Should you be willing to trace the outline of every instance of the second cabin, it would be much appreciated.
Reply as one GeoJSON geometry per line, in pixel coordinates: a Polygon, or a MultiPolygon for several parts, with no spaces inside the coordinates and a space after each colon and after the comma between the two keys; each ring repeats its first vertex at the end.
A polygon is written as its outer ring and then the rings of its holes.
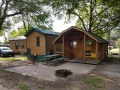
{"type": "Polygon", "coordinates": [[[105,59],[106,55],[107,57],[108,47],[108,42],[102,38],[97,35],[94,34],[81,29],[73,26],[69,28],[64,31],[55,39],[53,43],[54,45],[54,53],[58,53],[62,54],[66,61],[67,60],[74,62],[78,62],[87,63],[96,64],[100,62],[101,62],[101,60],[105,59]],[[61,48],[59,47],[58,49],[58,45],[62,47],[61,48]]]}
{"type": "Polygon", "coordinates": [[[33,55],[37,54],[37,58],[38,60],[42,59],[45,55],[49,55],[54,53],[54,46],[52,44],[53,40],[60,34],[57,32],[52,31],[48,30],[45,30],[36,28],[32,28],[26,33],[25,37],[26,35],[27,41],[27,56],[29,59],[31,55],[33,55]]]}

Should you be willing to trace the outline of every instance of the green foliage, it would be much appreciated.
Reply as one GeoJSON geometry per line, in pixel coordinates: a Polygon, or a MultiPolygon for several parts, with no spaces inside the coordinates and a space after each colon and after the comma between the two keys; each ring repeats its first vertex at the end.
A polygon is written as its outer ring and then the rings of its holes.
{"type": "Polygon", "coordinates": [[[45,25],[43,24],[51,25],[51,19],[49,19],[50,17],[50,10],[48,10],[49,2],[49,0],[1,0],[0,7],[0,30],[2,29],[4,25],[6,26],[8,25],[5,25],[6,21],[11,21],[7,19],[9,18],[10,16],[13,22],[9,22],[13,24],[12,25],[22,21],[23,23],[24,21],[24,26],[31,25],[31,26],[40,24],[45,25]]]}
{"type": "Polygon", "coordinates": [[[2,30],[0,30],[0,36],[3,36],[4,35],[4,31],[2,30]]]}
{"type": "Polygon", "coordinates": [[[110,34],[110,39],[113,40],[118,40],[116,39],[120,38],[120,30],[112,30],[110,34]]]}
{"type": "Polygon", "coordinates": [[[28,60],[27,57],[5,57],[1,58],[0,56],[0,61],[17,61],[15,60],[27,61],[28,60]]]}
{"type": "Polygon", "coordinates": [[[120,18],[120,12],[119,14],[120,10],[120,1],[118,0],[113,1],[115,0],[59,0],[55,1],[57,0],[52,0],[52,5],[56,16],[60,17],[60,13],[62,18],[64,12],[68,18],[68,19],[72,19],[76,17],[78,18],[77,23],[76,21],[76,26],[77,26],[84,29],[85,30],[91,32],[93,32],[101,36],[105,36],[105,33],[108,33],[113,29],[117,27],[118,27],[120,20],[120,19],[116,19],[116,18],[120,18]]]}
{"type": "Polygon", "coordinates": [[[16,30],[14,30],[10,33],[10,37],[13,38],[17,36],[18,34],[16,30]]]}
{"type": "MultiPolygon", "coordinates": [[[[15,38],[17,36],[23,36],[27,33],[29,28],[32,28],[27,26],[26,25],[27,32],[24,28],[24,27],[18,30],[19,31],[14,30],[11,32],[10,33],[10,38],[15,38]]],[[[46,27],[48,26],[42,25],[38,25],[38,28],[41,28],[45,30],[52,30],[52,27],[50,26],[46,27]]]]}
{"type": "Polygon", "coordinates": [[[112,63],[114,59],[113,57],[106,57],[104,60],[104,62],[108,63],[112,63]]]}
{"type": "Polygon", "coordinates": [[[20,84],[19,86],[20,90],[30,90],[30,89],[27,85],[23,84],[20,84]]]}

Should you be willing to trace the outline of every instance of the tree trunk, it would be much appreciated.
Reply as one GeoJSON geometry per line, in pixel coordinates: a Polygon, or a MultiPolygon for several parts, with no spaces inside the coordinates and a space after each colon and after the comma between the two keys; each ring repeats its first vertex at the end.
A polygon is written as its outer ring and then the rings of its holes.
{"type": "Polygon", "coordinates": [[[0,19],[0,30],[2,30],[2,26],[5,20],[5,16],[4,19],[2,16],[0,19]]]}
{"type": "Polygon", "coordinates": [[[94,1],[90,0],[90,16],[89,21],[90,19],[89,23],[89,27],[88,31],[91,32],[93,31],[91,29],[92,25],[92,12],[93,14],[92,2],[94,1]]]}

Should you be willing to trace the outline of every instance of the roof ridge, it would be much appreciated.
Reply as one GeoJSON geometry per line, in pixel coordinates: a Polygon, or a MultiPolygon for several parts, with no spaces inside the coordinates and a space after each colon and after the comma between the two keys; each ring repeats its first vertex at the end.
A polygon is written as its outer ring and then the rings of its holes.
{"type": "Polygon", "coordinates": [[[51,30],[50,32],[50,30],[39,28],[33,27],[24,35],[27,36],[33,31],[36,31],[43,34],[52,35],[59,35],[59,32],[56,32],[51,30]]]}

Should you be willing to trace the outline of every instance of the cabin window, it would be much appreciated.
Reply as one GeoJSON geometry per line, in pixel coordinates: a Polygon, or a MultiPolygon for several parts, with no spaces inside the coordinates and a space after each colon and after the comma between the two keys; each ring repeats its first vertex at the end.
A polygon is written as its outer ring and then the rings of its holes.
{"type": "Polygon", "coordinates": [[[70,47],[73,48],[77,48],[77,41],[73,41],[70,43],[70,47]]]}
{"type": "Polygon", "coordinates": [[[21,46],[19,47],[24,48],[24,45],[22,44],[19,45],[21,46]]]}
{"type": "Polygon", "coordinates": [[[36,39],[36,45],[39,46],[40,46],[40,36],[37,36],[36,39]]]}
{"type": "Polygon", "coordinates": [[[19,48],[19,44],[17,40],[15,43],[15,48],[18,49],[19,48]]]}

